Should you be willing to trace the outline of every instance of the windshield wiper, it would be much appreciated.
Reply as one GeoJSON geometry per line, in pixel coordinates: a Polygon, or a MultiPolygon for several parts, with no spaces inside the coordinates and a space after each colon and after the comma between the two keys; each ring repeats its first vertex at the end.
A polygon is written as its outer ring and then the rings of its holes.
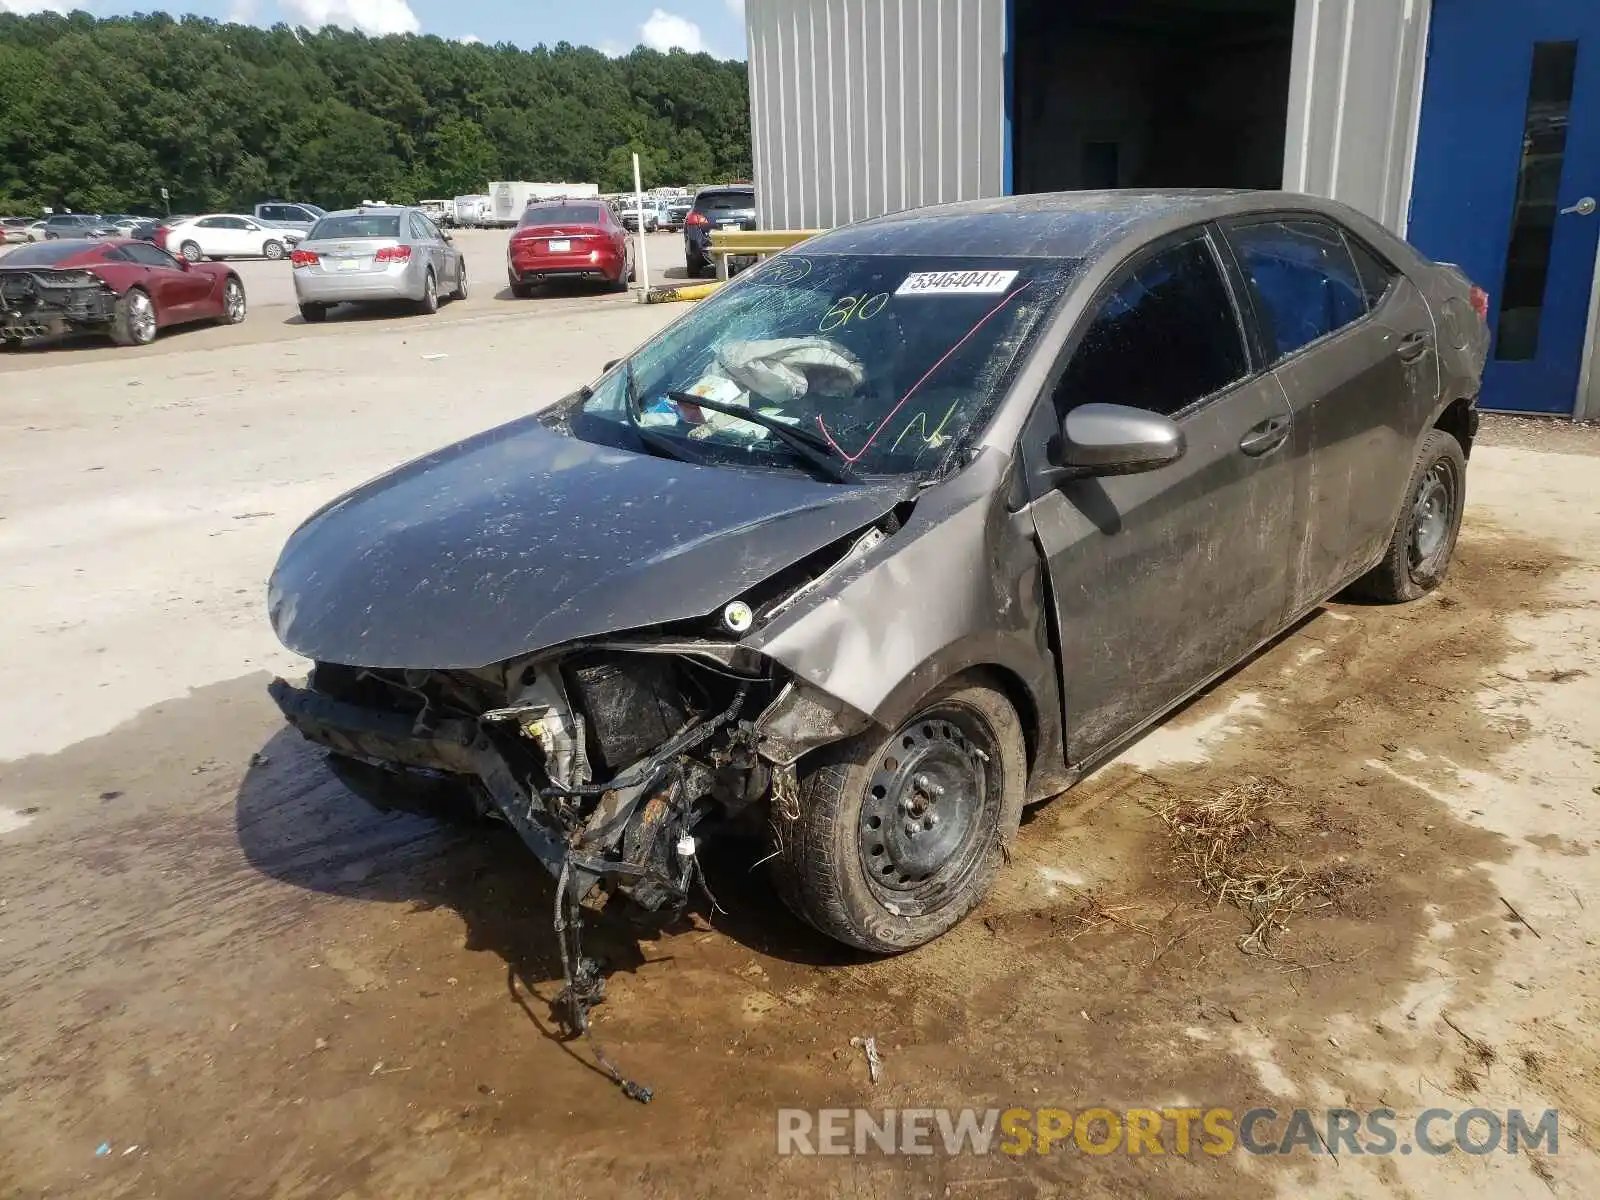
{"type": "Polygon", "coordinates": [[[763,427],[836,482],[848,484],[859,483],[861,479],[838,448],[818,434],[751,409],[707,399],[690,393],[669,391],[666,397],[678,404],[707,409],[763,427]]]}
{"type": "Polygon", "coordinates": [[[676,440],[653,430],[641,424],[636,384],[631,359],[625,362],[625,407],[629,423],[636,437],[646,446],[674,460],[695,465],[704,465],[704,460],[697,456],[685,453],[676,440]]]}

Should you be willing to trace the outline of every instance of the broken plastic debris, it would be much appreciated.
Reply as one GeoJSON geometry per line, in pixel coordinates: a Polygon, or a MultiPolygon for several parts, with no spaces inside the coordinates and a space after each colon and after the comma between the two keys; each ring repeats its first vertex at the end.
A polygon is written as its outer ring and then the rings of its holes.
{"type": "Polygon", "coordinates": [[[122,1152],[122,1156],[127,1156],[137,1151],[139,1148],[138,1144],[133,1144],[128,1147],[122,1152]]]}
{"type": "Polygon", "coordinates": [[[859,1037],[851,1038],[851,1046],[864,1049],[868,1065],[870,1081],[875,1084],[879,1081],[882,1067],[882,1059],[873,1036],[859,1037]]]}
{"type": "Polygon", "coordinates": [[[696,852],[696,839],[691,835],[682,835],[677,842],[677,854],[681,857],[692,857],[696,852]]]}
{"type": "Polygon", "coordinates": [[[436,361],[448,358],[448,353],[435,353],[425,354],[421,356],[424,361],[436,361]]]}
{"type": "Polygon", "coordinates": [[[110,1153],[111,1147],[110,1142],[102,1142],[96,1149],[94,1154],[98,1157],[102,1157],[106,1156],[110,1153]]]}

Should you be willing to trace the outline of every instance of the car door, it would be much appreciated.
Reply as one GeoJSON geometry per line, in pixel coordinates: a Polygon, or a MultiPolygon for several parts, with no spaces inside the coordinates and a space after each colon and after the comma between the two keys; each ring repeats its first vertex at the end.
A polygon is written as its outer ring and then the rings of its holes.
{"type": "Polygon", "coordinates": [[[1285,618],[1295,485],[1290,409],[1275,375],[1252,362],[1242,317],[1221,256],[1218,233],[1208,230],[1191,232],[1148,250],[1115,275],[1069,341],[1047,404],[1041,404],[1023,448],[1033,485],[1032,518],[1048,567],[1059,640],[1069,762],[1083,761],[1155,717],[1278,632],[1285,618]],[[1186,453],[1176,462],[1141,475],[1068,477],[1041,488],[1050,440],[1058,437],[1065,414],[1082,403],[1118,403],[1170,416],[1186,435],[1186,453]]]}
{"type": "Polygon", "coordinates": [[[424,214],[414,214],[416,223],[428,245],[436,265],[436,277],[440,284],[441,293],[447,293],[452,290],[458,275],[459,252],[430,218],[424,214]]]}
{"type": "Polygon", "coordinates": [[[1417,286],[1362,243],[1370,280],[1364,280],[1345,230],[1329,220],[1297,216],[1231,221],[1223,228],[1242,275],[1263,362],[1272,364],[1294,413],[1294,455],[1302,475],[1297,493],[1306,505],[1294,522],[1300,537],[1292,565],[1291,607],[1299,612],[1321,602],[1373,564],[1390,538],[1410,473],[1421,414],[1431,412],[1440,383],[1432,313],[1417,286]]]}
{"type": "Polygon", "coordinates": [[[406,213],[403,230],[404,240],[413,244],[415,253],[424,257],[432,268],[441,294],[448,290],[447,276],[442,253],[442,243],[425,228],[426,223],[417,213],[406,213]]]}
{"type": "Polygon", "coordinates": [[[157,299],[163,323],[194,320],[214,315],[221,310],[220,296],[217,292],[217,278],[207,270],[192,269],[160,248],[142,243],[133,243],[121,248],[123,255],[144,269],[144,284],[157,299]]]}

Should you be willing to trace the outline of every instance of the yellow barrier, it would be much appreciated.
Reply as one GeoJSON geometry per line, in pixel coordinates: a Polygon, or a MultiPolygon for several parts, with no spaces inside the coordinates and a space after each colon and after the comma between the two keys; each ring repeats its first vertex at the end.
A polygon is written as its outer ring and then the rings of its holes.
{"type": "Polygon", "coordinates": [[[730,276],[729,257],[760,257],[781,252],[801,243],[821,232],[817,230],[736,230],[720,229],[712,231],[710,239],[710,252],[716,260],[718,280],[726,281],[730,276]]]}
{"type": "Polygon", "coordinates": [[[645,303],[652,304],[691,301],[697,301],[710,295],[723,286],[723,282],[719,281],[685,285],[677,287],[661,287],[649,289],[644,295],[645,303]]]}

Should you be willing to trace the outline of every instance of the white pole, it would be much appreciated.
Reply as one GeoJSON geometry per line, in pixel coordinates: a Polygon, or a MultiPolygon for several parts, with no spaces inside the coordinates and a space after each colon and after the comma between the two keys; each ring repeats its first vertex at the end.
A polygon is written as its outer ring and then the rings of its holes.
{"type": "Polygon", "coordinates": [[[647,245],[645,231],[645,218],[639,155],[635,152],[632,157],[635,188],[637,243],[639,248],[638,261],[639,265],[638,276],[642,293],[649,290],[650,282],[647,245]]]}

